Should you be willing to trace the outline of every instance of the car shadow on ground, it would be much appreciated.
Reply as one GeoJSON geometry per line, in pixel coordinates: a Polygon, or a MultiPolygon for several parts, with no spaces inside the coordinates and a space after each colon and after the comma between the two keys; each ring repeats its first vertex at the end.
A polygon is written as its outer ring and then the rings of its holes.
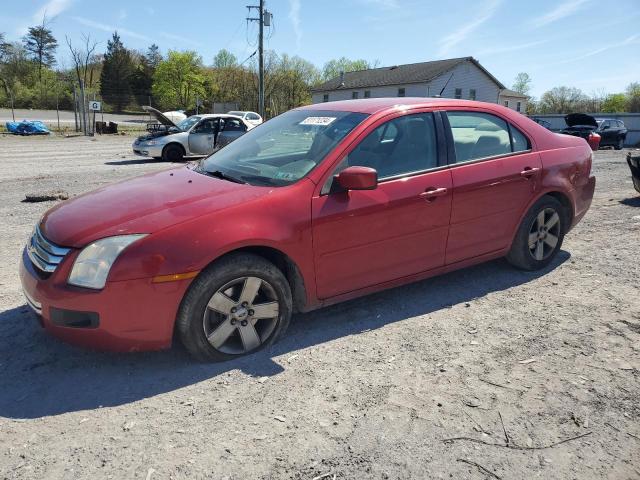
{"type": "Polygon", "coordinates": [[[103,163],[106,165],[118,166],[131,165],[147,164],[158,163],[167,163],[168,165],[172,162],[168,162],[162,159],[148,158],[138,158],[134,159],[115,161],[108,161],[103,163]]]}
{"type": "Polygon", "coordinates": [[[640,196],[634,196],[636,197],[632,197],[621,200],[618,202],[620,203],[627,206],[636,207],[640,207],[640,196]]]}
{"type": "Polygon", "coordinates": [[[525,272],[513,269],[502,259],[365,297],[295,317],[285,337],[272,347],[251,356],[219,364],[204,364],[193,361],[179,345],[166,352],[115,354],[90,351],[66,345],[45,334],[25,305],[0,313],[0,416],[11,418],[34,418],[125,404],[171,391],[206,380],[236,369],[257,377],[277,375],[285,369],[272,358],[340,338],[379,328],[389,324],[432,312],[529,282],[555,269],[570,258],[569,253],[562,251],[546,269],[535,272],[525,272]]]}

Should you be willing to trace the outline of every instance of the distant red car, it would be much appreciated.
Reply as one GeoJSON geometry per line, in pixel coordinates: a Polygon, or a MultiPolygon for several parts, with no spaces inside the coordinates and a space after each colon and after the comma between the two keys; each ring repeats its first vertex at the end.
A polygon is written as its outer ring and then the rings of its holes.
{"type": "Polygon", "coordinates": [[[222,360],[253,352],[273,342],[284,333],[293,311],[305,311],[504,256],[516,267],[531,270],[546,267],[560,249],[564,235],[588,212],[596,181],[591,175],[592,153],[584,139],[553,133],[516,112],[494,104],[449,99],[383,98],[319,104],[292,110],[264,123],[203,161],[111,185],[59,204],[43,217],[25,249],[20,268],[25,297],[48,331],[62,339],[96,348],[128,351],[169,348],[175,331],[192,354],[201,359],[222,360]]]}

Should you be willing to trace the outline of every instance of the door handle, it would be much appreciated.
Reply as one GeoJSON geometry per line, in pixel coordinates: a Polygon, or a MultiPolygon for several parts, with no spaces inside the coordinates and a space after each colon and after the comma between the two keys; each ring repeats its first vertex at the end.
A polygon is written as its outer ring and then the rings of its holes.
{"type": "Polygon", "coordinates": [[[525,167],[523,171],[520,172],[520,176],[527,178],[528,178],[536,174],[540,169],[541,168],[535,167],[533,168],[529,167],[525,167]]]}
{"type": "Polygon", "coordinates": [[[448,193],[448,189],[443,187],[438,188],[434,187],[430,187],[420,194],[419,193],[419,197],[427,200],[428,201],[434,201],[436,197],[444,196],[448,193]]]}

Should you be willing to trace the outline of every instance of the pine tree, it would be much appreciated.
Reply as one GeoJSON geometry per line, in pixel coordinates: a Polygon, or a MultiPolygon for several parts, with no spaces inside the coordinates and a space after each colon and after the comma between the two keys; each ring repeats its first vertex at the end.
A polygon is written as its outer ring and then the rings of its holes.
{"type": "Polygon", "coordinates": [[[103,65],[100,80],[100,92],[104,101],[114,107],[115,111],[120,112],[129,104],[131,92],[131,82],[135,69],[132,53],[125,48],[117,32],[114,32],[112,39],[108,41],[107,47],[107,51],[104,56],[103,65]]]}
{"type": "Polygon", "coordinates": [[[52,67],[55,63],[55,53],[58,43],[53,35],[51,30],[47,28],[46,18],[43,18],[42,24],[28,29],[28,33],[23,38],[23,44],[30,56],[38,64],[38,77],[41,82],[42,76],[42,67],[52,67]]]}

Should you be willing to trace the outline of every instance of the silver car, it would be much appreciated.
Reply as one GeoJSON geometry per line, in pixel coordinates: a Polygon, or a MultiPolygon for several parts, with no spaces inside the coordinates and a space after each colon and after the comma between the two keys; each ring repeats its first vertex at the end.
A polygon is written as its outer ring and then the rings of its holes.
{"type": "Polygon", "coordinates": [[[176,124],[159,111],[151,107],[145,106],[143,107],[157,122],[147,126],[148,134],[138,137],[133,144],[133,152],[137,155],[159,159],[172,162],[182,161],[184,157],[199,156],[205,156],[226,145],[256,126],[239,117],[227,114],[207,114],[191,116],[176,124]]]}

